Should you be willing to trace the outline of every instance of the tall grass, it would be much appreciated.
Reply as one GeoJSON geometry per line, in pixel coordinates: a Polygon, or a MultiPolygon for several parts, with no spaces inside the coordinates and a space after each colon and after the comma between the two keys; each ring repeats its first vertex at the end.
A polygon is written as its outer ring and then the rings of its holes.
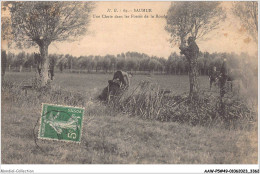
{"type": "Polygon", "coordinates": [[[143,119],[156,120],[168,122],[170,121],[188,124],[190,125],[213,126],[217,124],[229,129],[243,128],[250,128],[252,124],[257,122],[257,115],[253,106],[248,104],[246,99],[238,95],[228,94],[223,98],[221,100],[217,94],[209,91],[200,91],[199,98],[196,102],[190,102],[187,93],[184,93],[180,95],[166,94],[168,92],[161,89],[158,84],[155,84],[148,81],[142,81],[132,90],[120,93],[115,97],[111,98],[108,102],[109,106],[121,112],[127,113],[132,116],[136,116],[143,119]]]}
{"type": "MultiPolygon", "coordinates": [[[[228,129],[245,128],[247,129],[252,127],[257,121],[257,112],[253,103],[249,103],[247,99],[232,93],[228,94],[221,100],[216,93],[208,91],[200,91],[199,99],[195,102],[190,102],[186,93],[175,95],[173,90],[171,93],[160,88],[158,84],[153,83],[149,81],[141,81],[139,84],[127,91],[120,91],[112,96],[109,97],[107,111],[111,112],[110,116],[116,111],[147,120],[156,120],[164,122],[176,122],[196,126],[194,125],[209,126],[221,125],[228,129]]],[[[30,107],[33,106],[41,106],[41,103],[50,103],[62,105],[78,106],[85,107],[87,102],[95,102],[84,93],[80,93],[72,90],[66,90],[57,85],[52,85],[52,88],[41,89],[33,85],[33,87],[26,95],[21,85],[5,80],[2,84],[2,100],[20,106],[30,107]]]]}
{"type": "Polygon", "coordinates": [[[30,89],[23,89],[22,85],[18,84],[7,80],[2,82],[2,101],[5,103],[11,103],[15,105],[22,106],[29,106],[27,107],[36,106],[41,106],[42,103],[50,103],[62,105],[79,106],[84,107],[86,102],[86,98],[84,94],[78,93],[75,91],[67,90],[63,89],[59,86],[53,85],[52,88],[47,88],[43,89],[39,88],[34,88],[34,86],[30,89]]]}
{"type": "Polygon", "coordinates": [[[163,109],[163,104],[162,102],[163,96],[159,90],[159,87],[153,84],[148,81],[142,81],[142,82],[138,84],[134,90],[123,93],[119,96],[117,98],[113,98],[113,99],[109,104],[120,110],[127,113],[131,113],[131,115],[138,116],[145,119],[154,119],[159,120],[164,118],[160,118],[161,114],[160,114],[162,107],[163,109]]]}

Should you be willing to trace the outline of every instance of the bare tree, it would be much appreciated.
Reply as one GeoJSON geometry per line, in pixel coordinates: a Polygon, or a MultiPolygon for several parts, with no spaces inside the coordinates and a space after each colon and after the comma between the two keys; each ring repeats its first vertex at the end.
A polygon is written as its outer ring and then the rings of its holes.
{"type": "MultiPolygon", "coordinates": [[[[165,28],[171,35],[172,40],[170,41],[176,45],[178,44],[180,45],[180,49],[185,47],[186,41],[188,37],[192,37],[194,41],[199,38],[205,37],[206,34],[217,28],[220,22],[225,19],[226,15],[220,5],[220,2],[192,2],[173,2],[170,7],[167,14],[167,24],[165,28]]],[[[196,98],[191,96],[197,96],[198,90],[199,90],[197,78],[197,68],[198,70],[197,63],[197,54],[193,55],[187,56],[188,55],[187,51],[181,51],[181,53],[187,53],[186,57],[189,63],[189,68],[190,90],[190,98],[196,98]]],[[[198,53],[198,47],[196,50],[198,53]]]]}
{"type": "Polygon", "coordinates": [[[234,15],[236,15],[240,20],[242,24],[246,29],[247,31],[251,36],[254,40],[256,42],[258,42],[258,2],[256,1],[248,1],[242,2],[244,1],[238,1],[240,2],[235,2],[234,1],[232,10],[234,15]]]}
{"type": "Polygon", "coordinates": [[[47,2],[10,2],[9,9],[11,17],[12,28],[13,34],[15,41],[18,45],[29,46],[38,46],[40,51],[41,59],[41,72],[40,77],[42,86],[45,86],[49,82],[48,72],[50,61],[49,62],[48,51],[49,45],[53,42],[60,42],[65,40],[72,41],[79,38],[77,36],[83,35],[87,32],[87,27],[90,21],[90,13],[93,8],[93,4],[90,2],[47,2]]]}

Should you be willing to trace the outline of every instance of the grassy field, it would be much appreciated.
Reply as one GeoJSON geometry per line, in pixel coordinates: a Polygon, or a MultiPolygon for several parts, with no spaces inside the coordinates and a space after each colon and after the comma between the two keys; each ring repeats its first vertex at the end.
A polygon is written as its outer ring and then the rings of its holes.
{"type": "MultiPolygon", "coordinates": [[[[30,90],[26,96],[18,87],[14,88],[2,88],[2,105],[1,110],[2,114],[1,143],[2,163],[7,164],[121,164],[256,164],[258,156],[257,147],[258,142],[257,137],[257,125],[250,130],[229,130],[217,125],[213,127],[192,126],[171,122],[161,122],[153,120],[145,120],[135,117],[131,117],[122,113],[117,113],[99,102],[92,100],[107,84],[107,81],[111,79],[113,75],[99,74],[56,74],[54,82],[54,88],[71,92],[67,100],[54,98],[48,94],[39,95],[30,90]],[[34,127],[41,114],[41,103],[68,104],[73,101],[78,101],[78,105],[86,108],[83,135],[80,144],[43,140],[38,140],[37,143],[44,151],[39,150],[34,143],[34,127]]],[[[163,88],[170,89],[173,93],[178,94],[189,91],[188,76],[174,76],[158,75],[149,77],[142,75],[133,76],[132,82],[132,86],[134,86],[144,79],[156,82],[163,88]]],[[[4,79],[14,82],[18,85],[23,85],[29,82],[33,74],[27,73],[7,73],[4,79]]],[[[209,86],[207,77],[200,77],[199,79],[201,88],[207,90],[209,86]]]]}
{"type": "MultiPolygon", "coordinates": [[[[109,80],[113,79],[113,74],[87,74],[65,73],[57,73],[55,75],[53,83],[58,86],[62,88],[82,93],[95,90],[100,90],[107,86],[109,80]]],[[[156,75],[152,76],[142,75],[134,75],[131,80],[131,86],[133,87],[143,80],[150,80],[154,82],[159,84],[162,88],[172,90],[172,92],[178,94],[189,91],[189,81],[188,76],[182,75],[172,76],[174,75],[156,75]]],[[[25,73],[7,72],[5,79],[9,79],[21,85],[26,84],[34,77],[34,73],[24,72],[25,73]]],[[[203,89],[209,89],[209,84],[208,77],[204,76],[199,78],[200,86],[203,89]]]]}

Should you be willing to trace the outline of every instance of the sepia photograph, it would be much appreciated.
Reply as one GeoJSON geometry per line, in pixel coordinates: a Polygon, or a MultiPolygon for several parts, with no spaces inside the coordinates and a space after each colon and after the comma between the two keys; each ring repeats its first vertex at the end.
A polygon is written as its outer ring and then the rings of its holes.
{"type": "Polygon", "coordinates": [[[130,2],[120,1],[1,1],[1,164],[215,164],[258,164],[258,1],[134,1],[130,2]]]}

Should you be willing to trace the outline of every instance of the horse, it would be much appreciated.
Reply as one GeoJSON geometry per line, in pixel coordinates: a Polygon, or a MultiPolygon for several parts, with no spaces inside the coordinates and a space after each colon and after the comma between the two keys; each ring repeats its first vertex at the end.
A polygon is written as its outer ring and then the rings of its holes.
{"type": "Polygon", "coordinates": [[[128,89],[128,88],[130,85],[130,79],[132,76],[132,74],[124,71],[117,71],[114,73],[113,80],[117,80],[116,79],[120,81],[118,82],[121,82],[123,88],[128,89]]]}

